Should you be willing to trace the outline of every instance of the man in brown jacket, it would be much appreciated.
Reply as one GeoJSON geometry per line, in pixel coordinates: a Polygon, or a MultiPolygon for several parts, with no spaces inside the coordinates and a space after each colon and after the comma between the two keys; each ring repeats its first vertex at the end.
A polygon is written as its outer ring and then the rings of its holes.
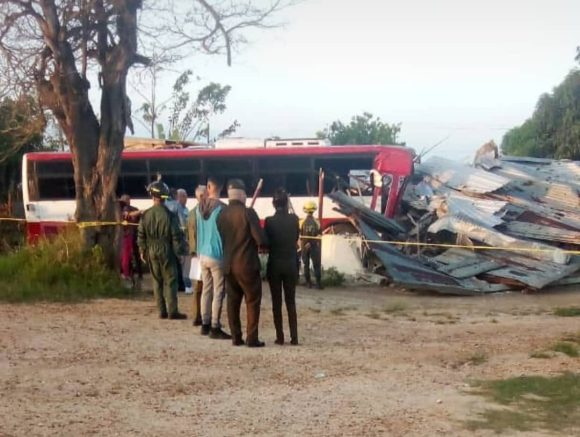
{"type": "Polygon", "coordinates": [[[224,255],[223,267],[226,280],[227,310],[233,345],[238,346],[243,344],[240,316],[242,298],[246,301],[247,322],[246,331],[246,343],[248,347],[262,347],[266,344],[259,340],[258,334],[262,287],[258,246],[267,245],[266,237],[260,226],[258,217],[254,209],[245,207],[246,197],[245,186],[242,180],[235,179],[228,182],[228,191],[229,205],[223,209],[218,218],[217,225],[222,239],[224,255]]]}

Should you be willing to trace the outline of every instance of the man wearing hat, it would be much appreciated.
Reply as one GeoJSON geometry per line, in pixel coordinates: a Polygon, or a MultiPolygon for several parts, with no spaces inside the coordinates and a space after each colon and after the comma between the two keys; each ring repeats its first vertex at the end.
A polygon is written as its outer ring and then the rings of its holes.
{"type": "Polygon", "coordinates": [[[178,312],[177,291],[177,257],[186,253],[186,245],[183,233],[180,228],[177,217],[166,208],[165,201],[169,196],[169,190],[166,184],[161,181],[155,181],[147,189],[153,200],[153,206],[144,212],[143,216],[138,228],[138,243],[141,259],[148,260],[153,279],[153,288],[159,312],[159,317],[163,319],[187,319],[186,315],[178,312]]]}
{"type": "Polygon", "coordinates": [[[321,247],[319,238],[321,234],[320,225],[313,215],[317,208],[315,201],[307,201],[302,209],[306,214],[306,218],[300,223],[300,235],[305,238],[301,238],[301,249],[305,280],[308,287],[312,288],[310,265],[311,260],[314,269],[316,288],[322,289],[321,276],[321,247]]]}
{"type": "Polygon", "coordinates": [[[223,270],[226,278],[227,310],[233,345],[238,346],[244,344],[241,327],[240,314],[242,299],[245,299],[247,316],[246,341],[247,347],[262,347],[266,344],[259,340],[258,334],[262,287],[258,250],[259,246],[267,245],[266,237],[260,226],[258,217],[254,209],[245,207],[246,197],[245,184],[241,179],[230,180],[227,186],[229,205],[224,208],[220,214],[217,221],[218,228],[223,244],[223,270]]]}

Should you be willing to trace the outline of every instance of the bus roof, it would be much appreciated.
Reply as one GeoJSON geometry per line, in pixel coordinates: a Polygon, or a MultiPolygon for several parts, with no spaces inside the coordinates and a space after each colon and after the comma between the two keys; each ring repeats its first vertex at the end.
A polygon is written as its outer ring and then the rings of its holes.
{"type": "MultiPolygon", "coordinates": [[[[201,158],[210,157],[243,157],[254,156],[258,157],[277,156],[342,155],[372,153],[378,153],[384,151],[394,152],[402,157],[413,158],[416,152],[411,148],[394,145],[345,145],[343,146],[286,147],[270,148],[224,149],[205,148],[201,149],[172,149],[123,151],[123,158],[129,160],[133,159],[178,158],[197,157],[201,158]]],[[[29,161],[55,161],[71,159],[71,152],[32,152],[25,155],[29,161]]]]}

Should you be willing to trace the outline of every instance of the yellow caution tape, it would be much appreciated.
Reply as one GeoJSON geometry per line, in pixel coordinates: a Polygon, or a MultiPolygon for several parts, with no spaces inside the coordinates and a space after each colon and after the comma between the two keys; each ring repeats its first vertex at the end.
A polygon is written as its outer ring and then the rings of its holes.
{"type": "MultiPolygon", "coordinates": [[[[479,245],[470,246],[470,245],[447,244],[441,243],[427,243],[403,241],[371,240],[367,240],[362,238],[344,237],[348,241],[364,241],[365,243],[382,244],[405,246],[464,249],[473,250],[498,250],[518,252],[547,253],[552,253],[556,251],[563,254],[574,255],[580,255],[580,250],[568,250],[556,248],[552,249],[540,248],[514,247],[483,246],[479,245]]],[[[74,224],[82,229],[91,227],[114,226],[138,226],[138,224],[125,221],[117,222],[113,221],[75,222],[69,222],[64,221],[60,222],[53,222],[51,223],[74,224]]],[[[22,222],[26,222],[26,219],[10,218],[0,218],[0,221],[22,222]]],[[[301,236],[300,238],[306,240],[322,240],[322,237],[308,236],[301,236]]]]}
{"type": "MultiPolygon", "coordinates": [[[[384,244],[404,246],[429,247],[446,248],[457,248],[475,250],[498,250],[520,252],[541,252],[552,253],[556,251],[563,254],[580,255],[580,250],[567,250],[556,248],[552,249],[536,248],[512,247],[507,247],[471,245],[446,244],[442,243],[426,243],[402,241],[374,240],[367,240],[360,237],[345,237],[345,240],[350,241],[364,241],[365,243],[384,244]]],[[[322,237],[317,237],[301,236],[300,239],[322,240],[322,237]]]]}
{"type": "MultiPolygon", "coordinates": [[[[115,221],[104,221],[84,222],[62,221],[50,221],[50,223],[57,223],[65,225],[69,224],[73,224],[81,228],[95,227],[108,226],[138,226],[138,223],[133,223],[126,221],[117,222],[115,221]]],[[[27,222],[27,219],[10,218],[4,217],[0,217],[0,221],[19,222],[27,222]]]]}
{"type": "Polygon", "coordinates": [[[82,222],[76,223],[79,228],[99,227],[104,226],[138,226],[138,224],[136,223],[132,223],[125,221],[119,222],[115,222],[109,221],[111,222],[82,222]]]}

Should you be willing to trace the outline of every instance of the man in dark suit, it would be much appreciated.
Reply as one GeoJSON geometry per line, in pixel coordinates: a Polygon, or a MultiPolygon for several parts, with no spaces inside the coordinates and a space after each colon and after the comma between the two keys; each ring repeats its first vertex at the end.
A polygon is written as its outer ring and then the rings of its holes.
{"type": "Polygon", "coordinates": [[[222,239],[224,256],[223,267],[226,279],[227,309],[233,344],[237,346],[244,344],[241,327],[240,314],[242,299],[246,301],[247,322],[246,331],[246,344],[250,347],[262,347],[266,344],[259,340],[258,334],[262,287],[258,250],[259,246],[267,245],[267,240],[260,226],[258,217],[254,209],[245,207],[246,197],[245,186],[242,180],[233,179],[227,185],[229,205],[223,209],[218,218],[217,225],[222,239]]]}

